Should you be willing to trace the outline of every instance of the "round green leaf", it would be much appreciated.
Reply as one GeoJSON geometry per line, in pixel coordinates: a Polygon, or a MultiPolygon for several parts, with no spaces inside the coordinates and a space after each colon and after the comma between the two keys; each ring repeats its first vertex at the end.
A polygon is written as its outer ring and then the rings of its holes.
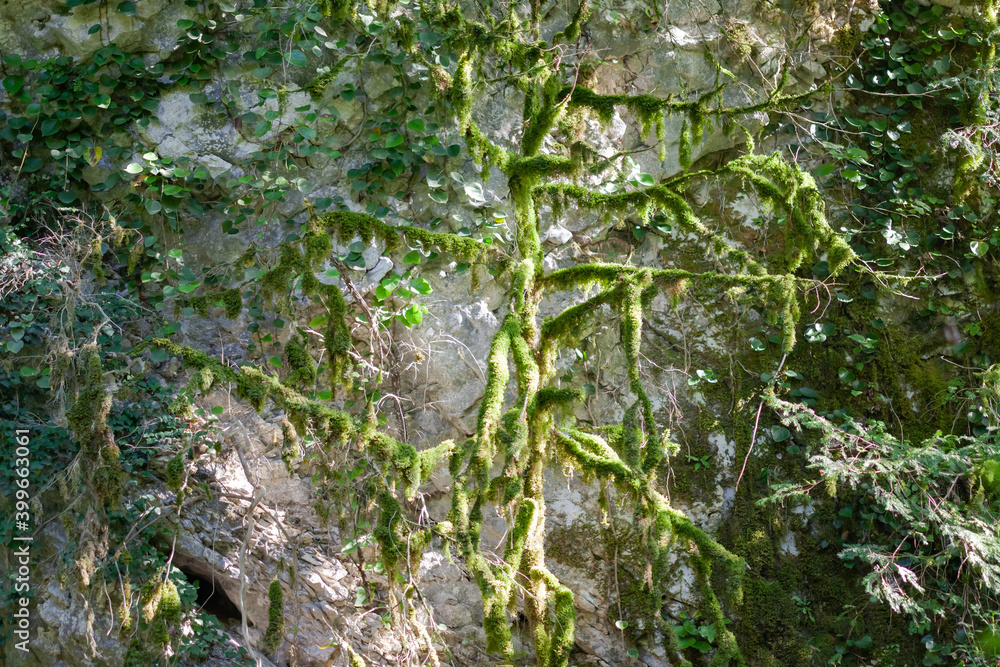
{"type": "Polygon", "coordinates": [[[2,86],[10,95],[16,94],[23,86],[24,80],[22,76],[18,76],[9,76],[3,79],[2,86]]]}
{"type": "Polygon", "coordinates": [[[776,425],[771,427],[771,431],[772,439],[776,442],[781,442],[786,440],[790,438],[791,432],[786,428],[782,426],[776,425]]]}

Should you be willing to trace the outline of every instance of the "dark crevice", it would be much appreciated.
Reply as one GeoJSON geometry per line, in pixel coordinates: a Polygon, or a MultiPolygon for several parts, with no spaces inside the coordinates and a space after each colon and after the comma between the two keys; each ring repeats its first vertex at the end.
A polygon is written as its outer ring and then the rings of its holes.
{"type": "Polygon", "coordinates": [[[231,599],[219,581],[212,574],[206,575],[200,574],[188,567],[178,567],[185,576],[189,582],[196,586],[197,590],[196,604],[206,613],[214,615],[221,623],[226,626],[240,623],[241,615],[239,606],[231,599]]]}

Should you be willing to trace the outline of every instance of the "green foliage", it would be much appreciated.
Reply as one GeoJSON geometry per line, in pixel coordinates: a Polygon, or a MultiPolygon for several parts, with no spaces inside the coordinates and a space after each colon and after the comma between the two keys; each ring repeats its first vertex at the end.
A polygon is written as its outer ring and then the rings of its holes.
{"type": "Polygon", "coordinates": [[[283,593],[280,581],[276,579],[270,583],[268,591],[269,604],[268,609],[268,626],[264,636],[262,646],[265,653],[273,654],[283,640],[285,627],[284,616],[284,602],[283,593]]]}
{"type": "MultiPolygon", "coordinates": [[[[868,594],[909,617],[916,631],[927,631],[937,622],[960,622],[977,631],[989,625],[1000,594],[1000,539],[995,528],[1000,505],[968,483],[984,466],[994,462],[999,452],[993,432],[979,437],[937,436],[916,445],[899,441],[875,422],[863,426],[849,421],[838,427],[808,408],[770,396],[767,401],[784,417],[785,425],[817,431],[821,439],[809,460],[809,468],[816,471],[822,480],[775,485],[770,501],[798,497],[821,485],[830,495],[847,493],[850,504],[840,511],[840,517],[854,518],[857,512],[858,531],[855,543],[844,541],[838,556],[848,563],[864,563],[871,568],[862,578],[868,594]],[[952,616],[961,609],[962,619],[952,616]]],[[[956,655],[966,655],[970,647],[957,646],[956,655]]]]}

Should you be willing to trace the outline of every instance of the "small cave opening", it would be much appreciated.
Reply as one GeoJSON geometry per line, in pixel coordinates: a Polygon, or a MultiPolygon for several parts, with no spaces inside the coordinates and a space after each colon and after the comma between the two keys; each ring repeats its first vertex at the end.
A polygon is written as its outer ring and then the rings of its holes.
{"type": "Polygon", "coordinates": [[[199,573],[188,567],[182,566],[178,568],[192,585],[196,586],[197,591],[196,604],[206,613],[214,615],[223,626],[238,625],[241,621],[241,614],[239,606],[229,597],[221,583],[211,574],[206,575],[199,573]]]}

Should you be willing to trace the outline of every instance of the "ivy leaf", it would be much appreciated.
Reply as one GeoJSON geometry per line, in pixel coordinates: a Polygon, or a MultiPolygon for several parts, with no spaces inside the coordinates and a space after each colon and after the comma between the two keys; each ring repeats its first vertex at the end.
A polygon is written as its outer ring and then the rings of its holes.
{"type": "Polygon", "coordinates": [[[783,442],[791,437],[791,432],[786,427],[776,425],[771,427],[771,433],[772,439],[776,442],[783,442]]]}
{"type": "Polygon", "coordinates": [[[40,158],[27,158],[24,162],[20,170],[23,173],[28,173],[36,171],[43,166],[43,160],[40,158]]]}
{"type": "Polygon", "coordinates": [[[821,165],[816,169],[815,174],[816,177],[819,178],[826,176],[835,171],[836,165],[832,163],[826,163],[821,165]]]}
{"type": "Polygon", "coordinates": [[[295,49],[285,57],[290,64],[301,67],[307,65],[307,56],[303,51],[295,49]]]}
{"type": "Polygon", "coordinates": [[[404,141],[404,137],[400,134],[396,133],[389,133],[386,137],[386,148],[392,148],[401,145],[404,141]]]}
{"type": "Polygon", "coordinates": [[[429,197],[434,201],[441,204],[444,204],[448,202],[449,196],[446,191],[437,190],[433,190],[428,193],[429,197]]]}
{"type": "Polygon", "coordinates": [[[403,263],[415,264],[419,264],[421,260],[420,254],[415,249],[406,255],[403,259],[403,263]]]}
{"type": "Polygon", "coordinates": [[[750,341],[751,348],[756,351],[762,351],[766,349],[766,344],[756,338],[751,338],[750,341]]]}
{"type": "Polygon", "coordinates": [[[22,76],[18,76],[9,76],[3,79],[2,86],[9,94],[13,95],[20,91],[23,86],[24,80],[22,76]]]}
{"type": "Polygon", "coordinates": [[[464,189],[466,194],[474,204],[482,204],[486,201],[484,192],[481,183],[472,183],[464,185],[464,189]]]}
{"type": "Polygon", "coordinates": [[[653,176],[647,173],[640,173],[637,177],[638,182],[644,186],[653,186],[655,183],[653,176]]]}
{"type": "Polygon", "coordinates": [[[140,164],[132,162],[124,168],[126,172],[133,175],[142,173],[143,168],[140,164]]]}
{"type": "Polygon", "coordinates": [[[427,281],[422,278],[416,278],[410,282],[410,287],[418,293],[423,295],[430,294],[432,290],[431,285],[427,281]]]}
{"type": "Polygon", "coordinates": [[[984,241],[974,241],[970,243],[970,248],[973,254],[977,257],[982,257],[988,252],[989,248],[988,242],[984,241]]]}
{"type": "Polygon", "coordinates": [[[118,4],[117,8],[118,12],[124,15],[133,16],[136,14],[137,8],[134,2],[130,0],[126,0],[118,4]]]}
{"type": "Polygon", "coordinates": [[[423,119],[415,119],[407,122],[407,127],[413,131],[422,132],[425,130],[425,125],[423,119]]]}
{"type": "Polygon", "coordinates": [[[39,369],[28,366],[23,366],[20,370],[21,376],[25,378],[30,378],[36,376],[40,372],[39,369]]]}
{"type": "Polygon", "coordinates": [[[92,167],[97,165],[101,160],[103,153],[103,149],[99,146],[85,148],[84,151],[83,156],[86,162],[92,167]]]}

